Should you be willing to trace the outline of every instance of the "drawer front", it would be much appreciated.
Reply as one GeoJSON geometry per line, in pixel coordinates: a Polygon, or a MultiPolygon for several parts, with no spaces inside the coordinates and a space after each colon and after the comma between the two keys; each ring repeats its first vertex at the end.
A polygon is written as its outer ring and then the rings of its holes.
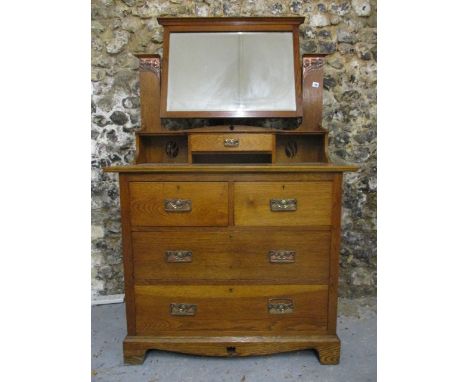
{"type": "Polygon", "coordinates": [[[331,225],[332,205],[332,182],[318,182],[239,182],[234,184],[234,211],[235,225],[242,226],[298,226],[331,225]]]}
{"type": "Polygon", "coordinates": [[[146,286],[136,285],[135,290],[136,318],[136,335],[145,335],[184,334],[210,331],[214,333],[222,331],[225,335],[232,332],[255,333],[307,332],[325,333],[327,326],[327,304],[328,290],[326,285],[218,285],[196,286],[192,285],[178,286],[169,285],[161,286],[146,286]]]}
{"type": "Polygon", "coordinates": [[[328,284],[329,268],[330,231],[291,231],[287,232],[260,230],[245,232],[209,231],[199,232],[132,232],[134,271],[135,280],[185,281],[197,283],[218,280],[257,281],[291,283],[303,282],[321,284],[328,284]]]}
{"type": "Polygon", "coordinates": [[[135,226],[226,226],[228,222],[228,185],[224,182],[129,182],[131,224],[135,226]]]}
{"type": "Polygon", "coordinates": [[[189,136],[190,147],[192,152],[209,152],[240,151],[261,152],[266,151],[268,152],[273,150],[273,135],[269,134],[194,134],[189,136]]]}

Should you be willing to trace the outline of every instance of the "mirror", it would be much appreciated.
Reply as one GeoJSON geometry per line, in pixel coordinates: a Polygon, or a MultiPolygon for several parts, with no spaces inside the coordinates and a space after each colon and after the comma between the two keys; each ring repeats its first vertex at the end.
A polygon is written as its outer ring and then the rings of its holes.
{"type": "Polygon", "coordinates": [[[221,32],[169,33],[166,112],[167,116],[189,115],[200,116],[266,116],[274,113],[294,116],[298,114],[295,63],[294,37],[292,31],[284,32],[221,32]]]}

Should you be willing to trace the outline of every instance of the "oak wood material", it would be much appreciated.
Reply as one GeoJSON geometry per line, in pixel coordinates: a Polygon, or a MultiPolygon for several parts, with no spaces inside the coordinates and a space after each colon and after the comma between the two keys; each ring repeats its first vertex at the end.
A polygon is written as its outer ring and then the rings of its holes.
{"type": "Polygon", "coordinates": [[[140,62],[139,70],[140,88],[141,122],[141,130],[149,132],[162,132],[160,116],[160,55],[144,54],[137,54],[137,56],[140,62]]]}
{"type": "Polygon", "coordinates": [[[129,182],[131,216],[130,219],[132,225],[153,226],[226,226],[228,222],[228,185],[224,182],[163,182],[159,183],[147,182],[129,182]],[[169,212],[164,209],[164,202],[169,199],[175,199],[190,200],[192,204],[192,211],[184,212],[169,212]]]}
{"type": "Polygon", "coordinates": [[[188,164],[188,144],[186,136],[176,135],[137,135],[137,145],[138,151],[136,163],[181,163],[188,164]],[[167,151],[168,144],[174,144],[177,151],[175,156],[170,156],[167,151]]]}
{"type": "Polygon", "coordinates": [[[137,335],[167,335],[175,332],[180,333],[200,334],[204,331],[215,331],[249,333],[280,333],[286,330],[290,332],[297,332],[306,331],[325,334],[327,326],[327,311],[328,287],[324,285],[163,285],[159,286],[135,285],[136,317],[136,329],[137,335]],[[267,307],[270,298],[291,298],[294,303],[294,309],[292,313],[282,314],[269,314],[267,307]],[[170,314],[169,307],[171,303],[197,304],[197,313],[193,316],[174,316],[170,314]]]}
{"type": "Polygon", "coordinates": [[[143,280],[186,282],[190,281],[195,284],[208,283],[218,280],[238,280],[254,282],[299,283],[328,284],[329,275],[330,231],[265,231],[259,230],[251,231],[243,230],[229,231],[210,228],[204,231],[142,232],[132,232],[134,268],[134,278],[138,284],[143,280]],[[164,252],[169,250],[188,250],[192,252],[192,261],[188,263],[167,263],[164,252]],[[286,249],[295,251],[295,261],[291,263],[270,263],[269,251],[286,249]]]}
{"type": "Polygon", "coordinates": [[[337,317],[337,305],[338,293],[339,271],[340,244],[341,234],[341,200],[342,174],[336,174],[333,183],[333,199],[332,228],[332,232],[329,265],[330,265],[329,276],[329,282],[328,321],[328,333],[332,334],[336,333],[337,317]]]}
{"type": "Polygon", "coordinates": [[[248,164],[242,165],[238,164],[208,165],[193,165],[173,164],[169,165],[165,164],[156,164],[147,163],[135,165],[119,166],[108,167],[103,170],[106,172],[131,173],[224,173],[297,173],[302,172],[306,173],[319,172],[331,173],[336,172],[351,172],[359,170],[357,166],[347,165],[340,165],[328,163],[318,163],[296,164],[287,165],[283,164],[271,164],[255,165],[248,164]]]}
{"type": "Polygon", "coordinates": [[[207,356],[221,356],[230,357],[258,355],[263,355],[309,349],[316,349],[321,363],[330,365],[339,363],[340,341],[336,335],[323,335],[305,334],[299,335],[283,335],[274,336],[206,336],[133,336],[127,336],[124,341],[124,361],[131,364],[142,363],[147,350],[155,349],[207,356]]]}
{"type": "Polygon", "coordinates": [[[271,134],[248,134],[227,133],[223,134],[189,134],[190,148],[191,152],[235,152],[239,151],[256,152],[272,152],[274,147],[274,136],[271,134]],[[237,140],[238,144],[239,145],[231,147],[225,145],[225,140],[237,140]]]}
{"type": "Polygon", "coordinates": [[[322,129],[316,130],[286,129],[266,127],[261,127],[254,125],[225,124],[227,125],[205,125],[207,126],[178,130],[164,130],[160,132],[143,131],[141,130],[135,131],[135,135],[180,135],[184,136],[195,133],[200,134],[225,133],[244,133],[248,134],[267,133],[273,133],[276,135],[326,135],[329,131],[322,129]]]}
{"type": "Polygon", "coordinates": [[[168,173],[164,172],[160,173],[126,173],[128,181],[153,182],[177,181],[190,182],[237,182],[282,181],[294,181],[298,182],[307,181],[333,181],[335,173],[327,173],[317,172],[307,173],[303,172],[297,173],[288,173],[284,172],[276,173],[267,172],[263,173],[241,172],[236,173],[227,171],[227,173],[194,173],[190,172],[178,173],[168,173]]]}
{"type": "Polygon", "coordinates": [[[314,162],[318,163],[320,162],[324,163],[328,162],[324,149],[324,140],[325,134],[299,134],[295,135],[291,134],[283,134],[276,137],[276,163],[287,163],[291,164],[298,163],[309,163],[314,162]]]}
{"type": "MultiPolygon", "coordinates": [[[[147,349],[156,349],[203,355],[229,357],[268,354],[305,349],[315,349],[322,364],[338,364],[341,344],[336,334],[342,180],[342,172],[358,170],[356,166],[328,163],[328,132],[321,129],[324,55],[306,55],[299,61],[298,28],[304,18],[158,18],[164,28],[164,52],[162,65],[157,55],[139,55],[142,129],[136,132],[136,165],[109,167],[103,171],[119,173],[127,329],[128,335],[124,341],[124,362],[132,364],[143,363],[147,349]],[[209,126],[171,132],[161,125],[161,117],[166,117],[167,65],[170,33],[190,31],[291,31],[294,36],[296,111],[287,113],[250,113],[249,117],[295,117],[300,127],[286,131],[247,125],[253,122],[239,120],[209,121],[209,126]],[[296,211],[271,212],[271,198],[296,198],[296,211]],[[165,199],[191,200],[191,211],[167,213],[164,206],[165,199]],[[165,251],[191,250],[191,262],[167,263],[165,251]],[[197,304],[189,316],[175,316],[170,313],[170,304],[197,304]],[[293,263],[270,263],[269,250],[279,251],[275,256],[291,260],[290,251],[295,251],[293,263]],[[239,148],[219,146],[226,137],[240,139],[239,148]],[[285,310],[278,306],[269,313],[271,299],[281,299],[287,302],[285,310]],[[293,311],[285,314],[290,308],[292,298],[293,311]]],[[[232,117],[231,112],[202,114],[212,118],[232,117]]],[[[189,112],[169,115],[173,117],[194,117],[202,115],[189,112]]],[[[177,252],[171,254],[173,260],[180,257],[177,252]]]]}
{"type": "Polygon", "coordinates": [[[209,25],[213,26],[220,25],[226,25],[227,22],[230,25],[250,25],[253,27],[258,28],[262,25],[272,25],[276,26],[281,25],[296,25],[298,26],[304,22],[305,18],[303,17],[195,17],[159,17],[157,20],[160,25],[165,26],[176,26],[189,25],[190,27],[200,25],[209,25]]]}
{"type": "MultiPolygon", "coordinates": [[[[263,233],[267,235],[273,234],[279,230],[286,232],[289,231],[296,231],[300,230],[305,231],[330,231],[332,227],[331,225],[321,225],[319,226],[281,226],[280,228],[272,226],[238,226],[216,227],[214,228],[218,231],[237,232],[244,232],[242,231],[257,233],[263,233]]],[[[197,227],[169,226],[160,227],[142,226],[132,226],[131,228],[132,232],[206,232],[211,231],[213,227],[205,227],[201,226],[197,227]]]]}
{"type": "Polygon", "coordinates": [[[323,94],[323,79],[324,55],[318,54],[313,55],[304,55],[302,61],[302,84],[303,106],[303,115],[302,122],[298,130],[320,130],[322,122],[323,94]]]}
{"type": "MultiPolygon", "coordinates": [[[[295,332],[300,334],[298,338],[304,338],[318,332],[330,334],[336,340],[320,343],[302,343],[301,348],[313,348],[317,350],[322,363],[331,364],[337,363],[339,359],[339,343],[336,339],[336,286],[338,270],[338,249],[339,229],[336,223],[340,213],[336,208],[340,203],[335,193],[341,193],[341,174],[332,172],[318,172],[311,170],[307,172],[233,171],[229,169],[224,172],[180,172],[176,170],[171,172],[125,173],[120,174],[121,179],[123,224],[126,220],[124,244],[124,258],[127,264],[130,258],[132,271],[130,277],[125,268],[127,317],[129,336],[135,338],[144,338],[139,336],[135,337],[137,321],[141,315],[135,308],[134,296],[135,288],[171,286],[179,291],[182,286],[191,290],[204,285],[211,290],[215,287],[236,289],[240,286],[247,288],[269,287],[272,283],[265,280],[226,279],[220,280],[198,278],[194,280],[177,277],[171,280],[140,278],[133,278],[138,266],[137,254],[134,249],[135,235],[149,234],[182,236],[194,231],[199,237],[211,233],[215,246],[219,244],[218,238],[224,235],[235,234],[247,235],[244,247],[254,251],[257,242],[267,242],[279,232],[274,226],[234,226],[235,187],[238,182],[248,183],[256,186],[262,183],[325,183],[331,185],[331,221],[325,225],[310,225],[305,232],[313,233],[312,241],[319,234],[328,236],[319,246],[329,245],[329,278],[322,281],[315,281],[310,270],[308,281],[295,280],[292,272],[287,280],[278,278],[274,281],[275,287],[286,287],[316,283],[328,288],[323,297],[323,318],[312,322],[302,318],[300,323],[292,318],[287,324],[277,318],[261,323],[247,319],[239,323],[235,320],[226,319],[226,329],[220,330],[217,322],[203,321],[193,328],[180,331],[175,325],[177,321],[187,317],[170,317],[165,321],[156,320],[151,313],[141,325],[151,333],[160,333],[152,338],[152,342],[136,346],[134,341],[125,345],[125,361],[136,363],[143,361],[145,350],[153,348],[193,353],[230,356],[256,354],[264,354],[295,349],[296,343],[291,338],[284,342],[279,342],[278,338],[295,332]],[[162,226],[156,227],[130,226],[130,213],[132,209],[128,189],[133,183],[155,184],[165,183],[182,184],[186,182],[207,185],[214,183],[225,183],[227,188],[227,221],[231,226],[218,227],[162,226]],[[237,340],[247,334],[244,329],[248,326],[256,333],[264,333],[260,343],[239,348],[238,341],[224,347],[212,343],[207,337],[221,334],[231,335],[237,340]],[[188,339],[197,333],[202,335],[206,342],[197,342],[194,346],[188,339]],[[170,340],[161,345],[159,338],[183,338],[183,342],[175,345],[170,340]],[[227,346],[236,348],[234,353],[226,351],[227,346]],[[164,326],[165,334],[161,334],[160,325],[164,326]],[[134,322],[135,330],[131,332],[132,322],[134,322]],[[270,332],[271,327],[276,328],[277,332],[270,332]],[[131,243],[131,249],[125,243],[131,243]],[[213,231],[221,232],[213,235],[213,231]]],[[[281,227],[281,233],[294,235],[305,228],[301,226],[287,225],[281,227]]],[[[157,241],[151,240],[143,246],[157,248],[160,243],[171,238],[165,238],[157,241]]],[[[316,262],[320,254],[312,251],[308,253],[312,261],[316,262]]],[[[223,304],[227,300],[222,294],[218,301],[223,304]]],[[[224,323],[224,309],[222,314],[218,315],[224,323]]],[[[283,295],[275,295],[270,297],[288,297],[283,295]]],[[[157,298],[161,293],[157,292],[153,297],[157,298]]],[[[311,292],[304,292],[304,296],[309,296],[311,292]]],[[[231,271],[236,272],[236,264],[231,271]]],[[[199,193],[205,193],[204,187],[199,193]]],[[[282,267],[286,264],[275,264],[282,267]]],[[[178,266],[188,264],[173,264],[178,266]]],[[[220,257],[226,256],[223,252],[220,257]]],[[[240,258],[240,254],[234,255],[240,258]]]]}
{"type": "Polygon", "coordinates": [[[234,186],[234,217],[235,225],[244,226],[290,226],[327,225],[331,224],[332,204],[332,196],[333,184],[330,182],[237,182],[234,186]],[[297,200],[297,211],[287,211],[275,212],[270,209],[270,202],[273,199],[293,199],[297,200]]]}
{"type": "Polygon", "coordinates": [[[121,174],[119,178],[120,191],[121,213],[122,244],[124,273],[125,301],[127,322],[127,331],[128,335],[136,335],[135,319],[134,284],[133,273],[134,267],[131,234],[130,214],[129,191],[129,183],[126,175],[121,174]]]}

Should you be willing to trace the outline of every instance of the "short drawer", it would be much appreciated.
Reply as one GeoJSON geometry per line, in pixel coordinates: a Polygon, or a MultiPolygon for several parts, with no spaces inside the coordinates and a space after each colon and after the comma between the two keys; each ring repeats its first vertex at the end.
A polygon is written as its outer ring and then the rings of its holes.
{"type": "Polygon", "coordinates": [[[272,134],[253,134],[249,133],[239,134],[234,134],[193,134],[189,136],[189,147],[192,152],[220,152],[231,151],[266,152],[270,152],[273,150],[274,142],[274,138],[272,134]]]}
{"type": "Polygon", "coordinates": [[[161,285],[155,286],[135,285],[136,322],[136,335],[145,335],[184,334],[210,331],[214,333],[223,332],[224,335],[234,332],[241,333],[258,333],[307,332],[325,333],[327,327],[327,307],[328,289],[326,285],[208,285],[204,286],[196,285],[161,285]]]}
{"type": "Polygon", "coordinates": [[[285,283],[302,282],[322,284],[328,283],[329,269],[330,231],[277,231],[256,229],[248,232],[235,231],[233,232],[212,230],[199,232],[132,232],[134,271],[135,280],[184,281],[198,283],[205,283],[221,280],[256,281],[285,283]]]}
{"type": "Polygon", "coordinates": [[[332,213],[332,182],[323,181],[315,182],[239,182],[234,184],[234,218],[236,226],[301,226],[330,225],[332,213]]]}
{"type": "Polygon", "coordinates": [[[131,224],[135,226],[226,226],[228,222],[228,185],[224,182],[129,182],[131,224]]]}

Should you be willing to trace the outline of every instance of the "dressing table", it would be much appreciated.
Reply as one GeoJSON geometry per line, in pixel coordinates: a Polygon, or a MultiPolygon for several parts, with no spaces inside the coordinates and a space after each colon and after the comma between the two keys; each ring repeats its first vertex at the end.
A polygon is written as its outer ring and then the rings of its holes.
{"type": "Polygon", "coordinates": [[[123,344],[125,363],[142,364],[147,350],[154,349],[210,356],[248,356],[315,348],[321,364],[338,364],[340,355],[340,341],[336,333],[342,181],[343,172],[357,170],[352,166],[331,164],[327,156],[328,132],[321,128],[324,55],[305,55],[300,59],[298,27],[305,20],[301,17],[246,18],[158,18],[164,29],[163,59],[156,55],[137,55],[140,62],[141,129],[136,132],[136,157],[135,164],[104,169],[119,174],[122,227],[127,335],[123,344]],[[168,129],[168,122],[182,120],[206,121],[206,125],[193,128],[168,129]],[[294,127],[281,130],[255,121],[286,119],[294,127]]]}

